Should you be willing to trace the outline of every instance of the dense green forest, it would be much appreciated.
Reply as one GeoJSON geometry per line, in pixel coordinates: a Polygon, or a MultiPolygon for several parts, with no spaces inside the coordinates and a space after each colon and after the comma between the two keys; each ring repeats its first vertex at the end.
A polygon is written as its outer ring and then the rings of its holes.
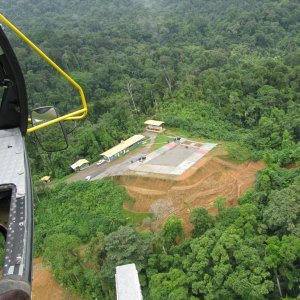
{"type": "MultiPolygon", "coordinates": [[[[145,118],[160,118],[174,131],[193,137],[229,141],[251,150],[252,159],[263,159],[268,167],[258,173],[255,187],[239,199],[239,207],[225,208],[221,199],[215,202],[219,212],[214,218],[201,208],[193,210],[190,221],[195,226],[191,233],[184,232],[182,221],[172,216],[159,232],[138,232],[122,210],[123,201],[131,201],[122,189],[111,181],[84,182],[47,189],[39,189],[39,199],[36,203],[36,254],[47,258],[58,281],[88,299],[115,299],[114,273],[116,265],[132,262],[136,263],[145,299],[296,299],[300,294],[300,168],[300,2],[293,0],[192,0],[188,1],[170,0],[56,0],[52,1],[38,0],[2,0],[2,13],[10,19],[83,86],[89,106],[89,116],[70,136],[69,150],[49,155],[37,149],[34,140],[29,137],[28,144],[33,173],[37,176],[49,174],[55,177],[62,177],[70,172],[69,165],[76,160],[84,157],[96,162],[99,154],[120,140],[141,131],[145,118]]],[[[9,33],[11,40],[24,72],[31,106],[54,105],[63,113],[79,106],[79,98],[66,82],[47,66],[20,41],[9,33]]]]}
{"type": "Polygon", "coordinates": [[[234,208],[226,208],[222,197],[215,202],[220,214],[211,217],[204,208],[195,209],[191,214],[190,220],[194,227],[191,233],[184,232],[182,219],[171,217],[159,232],[137,232],[124,214],[122,207],[123,201],[132,201],[120,187],[111,181],[105,180],[90,182],[80,182],[67,185],[59,185],[55,188],[40,190],[39,200],[36,204],[35,250],[37,255],[41,255],[49,261],[55,278],[64,286],[68,287],[88,299],[115,299],[115,288],[114,275],[116,266],[133,262],[137,267],[145,299],[274,299],[295,299],[299,295],[300,273],[300,169],[285,169],[273,164],[258,173],[256,186],[239,199],[239,206],[234,208]]]}
{"type": "MultiPolygon", "coordinates": [[[[63,176],[70,172],[69,164],[83,157],[96,161],[99,154],[121,139],[141,130],[143,121],[150,116],[162,118],[169,127],[181,128],[190,134],[207,138],[239,141],[259,151],[274,149],[279,151],[284,136],[294,142],[298,142],[300,136],[299,87],[300,50],[299,23],[300,8],[298,1],[236,1],[232,0],[158,1],[129,0],[97,1],[27,1],[17,0],[13,3],[4,0],[2,12],[9,18],[82,85],[88,100],[90,112],[88,120],[71,136],[69,150],[52,155],[51,161],[42,153],[34,152],[31,158],[32,166],[36,173],[48,172],[53,176],[63,176]]],[[[79,99],[66,81],[62,79],[22,42],[12,35],[11,39],[25,73],[31,106],[54,105],[62,112],[69,111],[79,106],[79,99]]],[[[279,158],[284,163],[294,159],[294,152],[279,158]]]]}

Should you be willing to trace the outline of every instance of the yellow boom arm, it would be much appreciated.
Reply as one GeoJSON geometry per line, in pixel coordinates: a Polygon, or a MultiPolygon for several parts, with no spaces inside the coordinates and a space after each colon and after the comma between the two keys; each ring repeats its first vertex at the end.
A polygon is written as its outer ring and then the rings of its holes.
{"type": "Polygon", "coordinates": [[[85,118],[87,114],[88,110],[86,101],[83,90],[80,85],[76,82],[64,71],[52,60],[40,49],[30,40],[17,28],[7,19],[0,13],[0,20],[5,24],[21,38],[26,43],[36,52],[49,64],[54,68],[65,78],[77,89],[80,95],[82,104],[82,108],[76,111],[67,114],[52,120],[48,121],[44,123],[27,129],[27,132],[30,133],[37,130],[53,124],[62,121],[75,120],[79,120],[85,118]]]}

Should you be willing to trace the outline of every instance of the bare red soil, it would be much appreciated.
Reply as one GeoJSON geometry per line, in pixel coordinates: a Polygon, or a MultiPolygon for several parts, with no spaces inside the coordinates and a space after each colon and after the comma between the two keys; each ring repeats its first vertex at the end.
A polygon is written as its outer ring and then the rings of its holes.
{"type": "Polygon", "coordinates": [[[153,212],[157,202],[161,205],[164,201],[168,204],[167,213],[165,211],[160,221],[163,222],[169,215],[177,215],[183,218],[185,222],[185,227],[190,227],[188,220],[191,211],[197,207],[202,207],[207,209],[211,213],[215,215],[216,211],[213,207],[215,199],[219,197],[226,197],[226,206],[236,206],[238,198],[246,192],[253,184],[255,180],[256,172],[264,167],[264,162],[255,162],[249,161],[239,164],[231,162],[223,158],[226,153],[221,147],[208,155],[179,177],[175,178],[158,178],[142,176],[122,176],[117,179],[123,185],[124,185],[128,193],[136,200],[134,204],[125,204],[126,208],[137,212],[153,212]]]}
{"type": "Polygon", "coordinates": [[[71,294],[70,292],[60,286],[54,281],[53,277],[49,268],[43,265],[42,258],[38,258],[33,260],[33,272],[32,295],[32,300],[63,300],[67,299],[72,300],[80,300],[80,298],[71,294]]]}

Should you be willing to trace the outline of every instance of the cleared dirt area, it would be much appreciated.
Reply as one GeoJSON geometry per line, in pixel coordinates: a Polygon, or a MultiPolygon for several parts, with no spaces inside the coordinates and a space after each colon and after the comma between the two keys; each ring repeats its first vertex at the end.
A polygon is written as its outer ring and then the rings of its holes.
{"type": "Polygon", "coordinates": [[[169,177],[165,176],[156,178],[152,176],[136,176],[133,174],[129,176],[121,176],[115,179],[125,186],[128,193],[136,200],[134,204],[126,204],[126,208],[133,211],[142,212],[153,212],[158,222],[163,223],[169,215],[177,215],[183,218],[187,227],[189,227],[188,220],[191,211],[197,207],[203,207],[213,214],[217,212],[213,207],[214,202],[217,197],[224,197],[227,199],[226,206],[233,206],[237,205],[237,198],[244,194],[246,190],[252,186],[255,180],[256,172],[264,167],[264,163],[248,161],[241,164],[234,163],[223,158],[226,153],[222,147],[219,147],[213,151],[180,176],[176,177],[169,177]]]}
{"type": "Polygon", "coordinates": [[[33,272],[32,295],[32,299],[35,300],[67,300],[65,299],[72,300],[80,300],[79,297],[73,295],[68,291],[59,286],[54,280],[52,275],[49,269],[43,265],[41,257],[33,260],[33,272]]]}

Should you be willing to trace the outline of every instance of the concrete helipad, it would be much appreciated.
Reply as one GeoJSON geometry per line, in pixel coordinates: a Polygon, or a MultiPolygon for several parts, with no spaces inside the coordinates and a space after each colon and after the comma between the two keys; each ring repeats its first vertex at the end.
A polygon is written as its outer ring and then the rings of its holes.
{"type": "Polygon", "coordinates": [[[147,156],[145,161],[132,163],[129,167],[130,170],[138,172],[147,173],[154,173],[172,175],[180,175],[192,166],[206,154],[215,147],[217,146],[217,144],[207,143],[202,144],[198,143],[189,142],[188,144],[184,143],[177,143],[173,142],[166,145],[151,153],[147,156]]]}
{"type": "Polygon", "coordinates": [[[174,145],[176,146],[171,148],[167,151],[149,161],[149,164],[154,165],[173,166],[171,167],[177,166],[181,163],[188,157],[192,155],[195,151],[196,150],[192,147],[187,147],[180,145],[174,145]]]}

